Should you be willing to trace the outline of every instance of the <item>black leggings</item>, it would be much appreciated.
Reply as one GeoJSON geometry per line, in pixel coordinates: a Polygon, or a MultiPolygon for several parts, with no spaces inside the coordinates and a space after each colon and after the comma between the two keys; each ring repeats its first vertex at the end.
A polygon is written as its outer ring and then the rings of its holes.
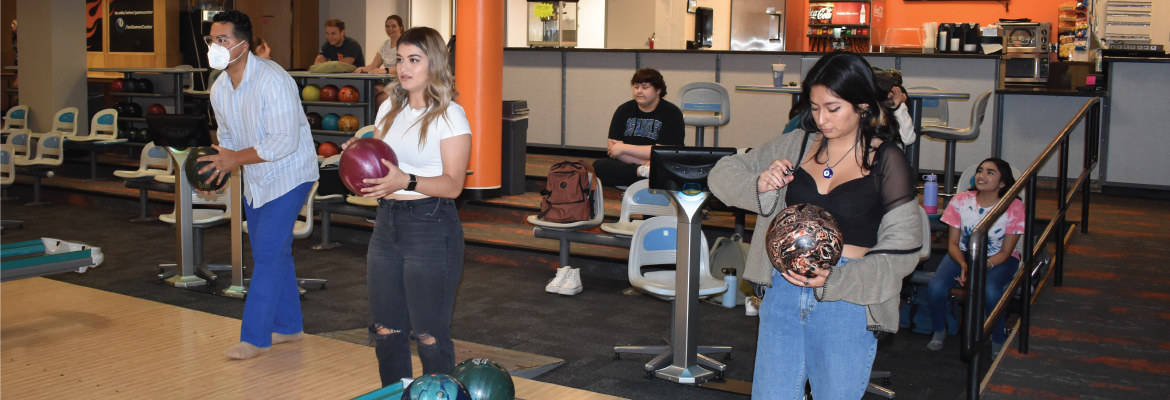
{"type": "Polygon", "coordinates": [[[636,174],[640,164],[628,163],[613,159],[607,158],[594,161],[593,167],[597,176],[605,186],[628,186],[642,179],[636,174]]]}

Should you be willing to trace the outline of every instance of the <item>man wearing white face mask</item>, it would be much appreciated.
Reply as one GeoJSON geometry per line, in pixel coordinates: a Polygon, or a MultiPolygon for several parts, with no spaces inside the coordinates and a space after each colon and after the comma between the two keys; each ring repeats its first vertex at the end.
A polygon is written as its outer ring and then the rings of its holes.
{"type": "Polygon", "coordinates": [[[215,15],[207,41],[209,45],[208,60],[212,68],[223,70],[225,75],[213,83],[210,98],[219,124],[217,154],[198,159],[212,162],[200,172],[212,171],[210,180],[224,180],[227,173],[243,165],[244,190],[244,210],[248,221],[254,268],[246,302],[241,329],[241,341],[223,353],[234,359],[253,358],[269,350],[274,344],[303,338],[303,324],[291,248],[293,226],[318,174],[311,133],[300,104],[297,85],[276,62],[251,55],[252,29],[248,16],[238,11],[228,11],[215,15]]]}

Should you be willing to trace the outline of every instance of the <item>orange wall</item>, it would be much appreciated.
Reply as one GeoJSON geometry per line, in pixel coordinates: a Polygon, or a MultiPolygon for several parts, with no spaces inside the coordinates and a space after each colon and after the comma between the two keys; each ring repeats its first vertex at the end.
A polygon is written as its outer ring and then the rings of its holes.
{"type": "MultiPolygon", "coordinates": [[[[1048,22],[1055,28],[1059,5],[1074,0],[1017,0],[1011,1],[1007,12],[1002,3],[993,1],[937,1],[885,0],[885,9],[886,27],[921,27],[924,22],[977,22],[982,26],[997,22],[1001,18],[1030,18],[1035,22],[1048,22]]],[[[807,44],[806,32],[808,21],[809,0],[793,0],[788,3],[787,12],[793,18],[788,20],[788,26],[786,30],[788,41],[787,51],[805,51],[807,44]]]]}

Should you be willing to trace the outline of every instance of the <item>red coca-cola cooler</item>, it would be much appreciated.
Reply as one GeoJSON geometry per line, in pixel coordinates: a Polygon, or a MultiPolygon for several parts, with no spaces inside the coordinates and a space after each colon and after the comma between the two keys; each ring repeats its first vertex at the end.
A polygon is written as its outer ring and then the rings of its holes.
{"type": "Polygon", "coordinates": [[[882,40],[885,29],[885,0],[853,0],[849,1],[818,2],[810,3],[808,36],[809,40],[809,51],[825,51],[844,50],[860,52],[876,51],[882,40]]]}

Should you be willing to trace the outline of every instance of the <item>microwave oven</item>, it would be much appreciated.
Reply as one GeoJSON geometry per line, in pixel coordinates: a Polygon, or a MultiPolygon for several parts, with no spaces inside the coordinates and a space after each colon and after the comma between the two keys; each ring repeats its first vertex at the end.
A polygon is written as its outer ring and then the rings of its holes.
{"type": "Polygon", "coordinates": [[[999,25],[1001,29],[1001,33],[1004,38],[1004,53],[1046,53],[1050,52],[1052,42],[1051,27],[1049,22],[1030,22],[1026,23],[1018,22],[1001,22],[999,25]]]}
{"type": "Polygon", "coordinates": [[[1000,65],[1000,81],[1004,83],[1025,84],[1043,84],[1047,83],[1049,75],[1050,59],[1050,53],[1006,53],[1001,56],[1000,65]]]}

